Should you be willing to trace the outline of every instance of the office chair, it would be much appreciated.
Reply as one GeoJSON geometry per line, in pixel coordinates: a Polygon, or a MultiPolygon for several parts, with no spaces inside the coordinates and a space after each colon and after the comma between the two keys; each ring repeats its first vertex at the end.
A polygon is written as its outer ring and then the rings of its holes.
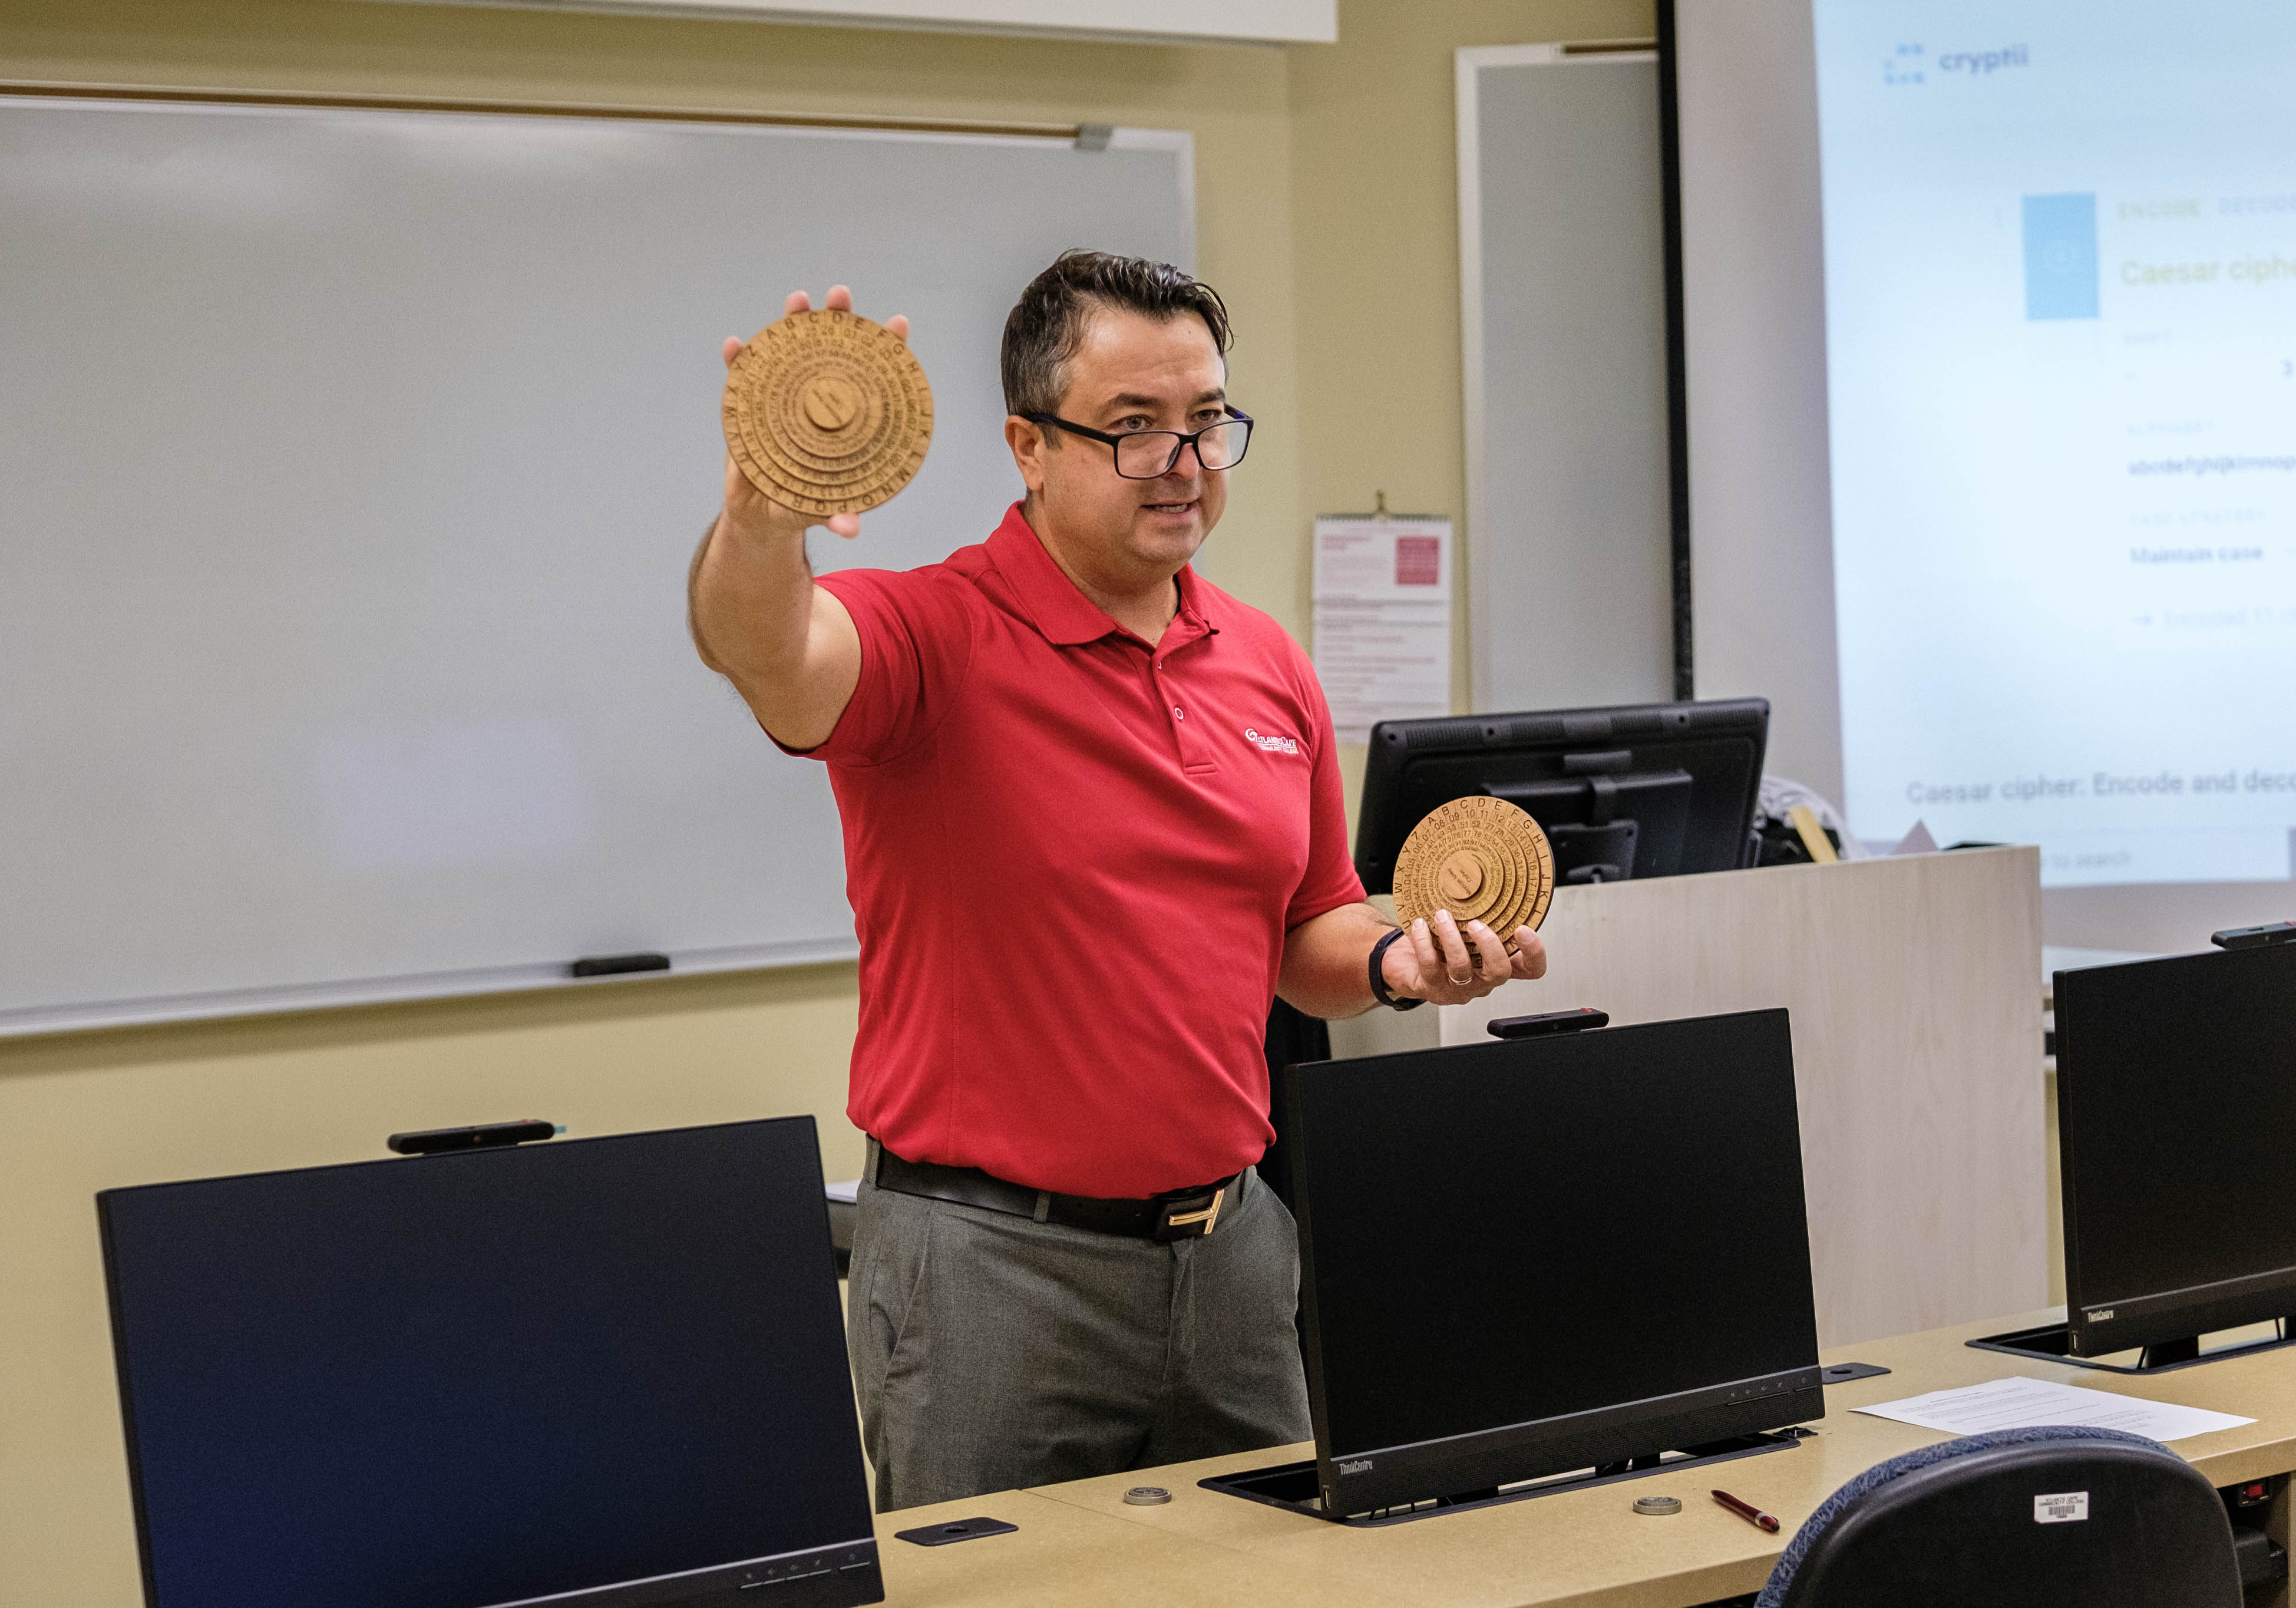
{"type": "Polygon", "coordinates": [[[1781,1556],[1755,1608],[2242,1608],[2243,1590],[2224,1505],[2204,1477],[2161,1443],[2113,1430],[2055,1425],[1997,1432],[1931,1445],[1878,1464],[1841,1488],[1811,1515],[1781,1556]]]}

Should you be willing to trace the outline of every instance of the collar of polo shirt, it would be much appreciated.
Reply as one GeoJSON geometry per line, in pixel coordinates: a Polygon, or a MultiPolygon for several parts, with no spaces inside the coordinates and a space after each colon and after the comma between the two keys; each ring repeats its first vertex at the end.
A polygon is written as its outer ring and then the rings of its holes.
{"type": "MultiPolygon", "coordinates": [[[[990,557],[1013,585],[1032,623],[1046,640],[1057,645],[1079,645],[1115,634],[1135,642],[1142,640],[1089,600],[1067,575],[1021,517],[1008,517],[986,543],[990,557]]],[[[1169,648],[1214,632],[1217,627],[1201,612],[1200,588],[1192,564],[1177,571],[1179,610],[1163,641],[1148,646],[1169,648]]]]}

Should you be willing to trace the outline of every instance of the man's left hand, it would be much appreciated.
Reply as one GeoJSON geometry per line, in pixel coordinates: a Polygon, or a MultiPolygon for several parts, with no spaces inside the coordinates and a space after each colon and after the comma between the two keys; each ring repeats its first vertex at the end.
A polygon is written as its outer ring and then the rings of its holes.
{"type": "Polygon", "coordinates": [[[1382,975],[1390,992],[1398,997],[1416,997],[1441,1005],[1458,1005],[1487,996],[1509,980],[1538,979],[1547,970],[1547,955],[1539,935],[1528,926],[1516,929],[1516,950],[1510,956],[1497,934],[1480,921],[1470,921],[1463,930],[1448,910],[1438,910],[1432,919],[1417,919],[1382,955],[1382,975]]]}

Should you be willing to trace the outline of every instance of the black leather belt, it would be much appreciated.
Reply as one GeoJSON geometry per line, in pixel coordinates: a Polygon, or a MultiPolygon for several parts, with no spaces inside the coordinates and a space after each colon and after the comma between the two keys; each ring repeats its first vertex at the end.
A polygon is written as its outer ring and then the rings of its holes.
{"type": "Polygon", "coordinates": [[[1070,1195],[1028,1188],[975,1169],[906,1161],[872,1139],[870,1143],[869,1180],[877,1187],[1084,1229],[1167,1243],[1185,1238],[1209,1236],[1213,1232],[1228,1195],[1236,1189],[1241,1173],[1213,1184],[1144,1199],[1114,1199],[1070,1195]]]}

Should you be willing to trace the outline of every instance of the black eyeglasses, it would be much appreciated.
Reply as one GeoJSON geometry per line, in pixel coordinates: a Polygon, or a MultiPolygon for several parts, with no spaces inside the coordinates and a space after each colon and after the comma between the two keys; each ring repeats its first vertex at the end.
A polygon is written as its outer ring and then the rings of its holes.
{"type": "Polygon", "coordinates": [[[1231,469],[1244,458],[1254,422],[1250,416],[1229,406],[1226,418],[1195,432],[1149,431],[1113,434],[1078,425],[1044,412],[1021,414],[1028,421],[1110,445],[1119,477],[1152,480],[1171,472],[1193,443],[1203,470],[1213,472],[1231,469]]]}

